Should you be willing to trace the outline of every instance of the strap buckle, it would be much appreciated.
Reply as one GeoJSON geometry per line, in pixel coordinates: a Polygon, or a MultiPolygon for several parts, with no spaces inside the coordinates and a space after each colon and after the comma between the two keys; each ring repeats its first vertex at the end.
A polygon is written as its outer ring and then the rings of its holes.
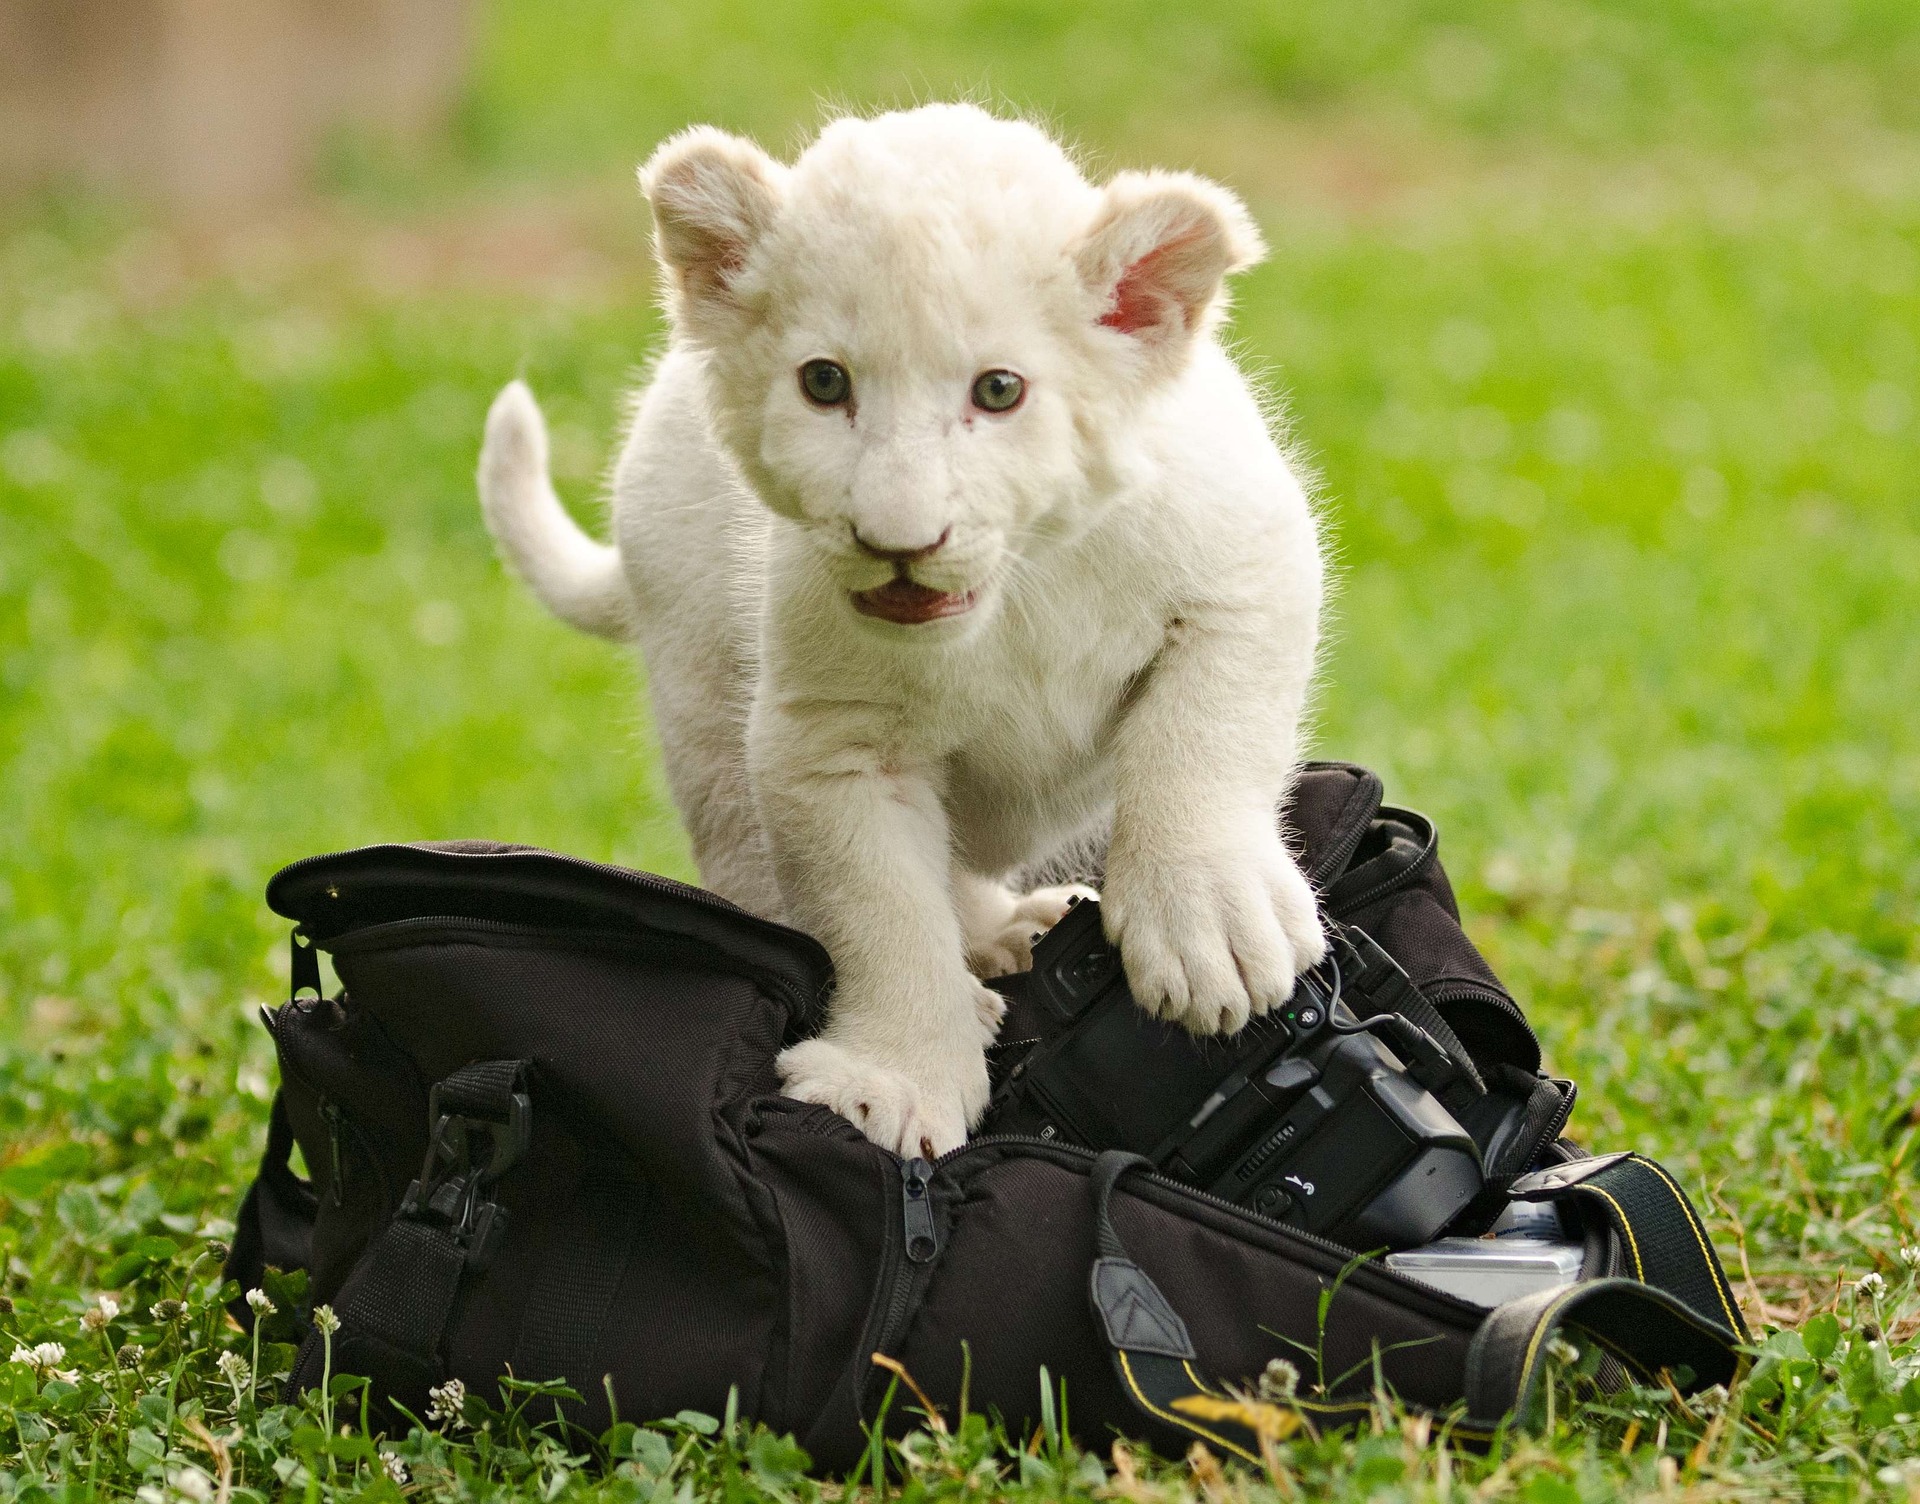
{"type": "Polygon", "coordinates": [[[1520,1200],[1549,1200],[1591,1179],[1632,1156],[1631,1151],[1617,1151],[1549,1166],[1518,1177],[1508,1187],[1509,1197],[1520,1200]]]}
{"type": "Polygon", "coordinates": [[[419,1177],[409,1184],[398,1215],[443,1227],[451,1236],[467,1267],[483,1271],[497,1251],[506,1231],[507,1211],[487,1195],[503,1174],[527,1154],[531,1141],[531,1100],[523,1091],[510,1093],[506,1121],[442,1110],[442,1083],[436,1083],[429,1092],[430,1141],[419,1177]]]}

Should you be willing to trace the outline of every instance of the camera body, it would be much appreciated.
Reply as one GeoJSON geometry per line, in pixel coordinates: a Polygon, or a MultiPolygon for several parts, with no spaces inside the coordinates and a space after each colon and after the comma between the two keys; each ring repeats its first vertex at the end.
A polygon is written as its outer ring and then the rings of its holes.
{"type": "Polygon", "coordinates": [[[1328,963],[1301,978],[1287,1004],[1226,1038],[1201,1038],[1146,1015],[1128,989],[1120,954],[1104,937],[1096,901],[1082,901],[1035,946],[1033,971],[1000,983],[1015,1000],[1016,1037],[994,1047],[996,1090],[982,1132],[1027,1134],[1099,1150],[1124,1149],[1145,1155],[1167,1176],[1353,1249],[1406,1248],[1426,1243],[1482,1190],[1481,1155],[1472,1137],[1372,1027],[1388,1020],[1429,1047],[1434,1041],[1383,1007],[1348,1005],[1410,987],[1402,970],[1361,930],[1337,931],[1328,963]]]}

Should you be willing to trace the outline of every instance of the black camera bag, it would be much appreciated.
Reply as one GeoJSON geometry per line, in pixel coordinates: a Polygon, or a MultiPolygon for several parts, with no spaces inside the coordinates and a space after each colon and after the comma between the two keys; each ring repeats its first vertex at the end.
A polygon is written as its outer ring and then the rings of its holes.
{"type": "MultiPolygon", "coordinates": [[[[310,1301],[334,1307],[333,1371],[367,1375],[377,1397],[422,1415],[429,1388],[455,1376],[484,1394],[501,1375],[568,1379],[585,1398],[566,1418],[596,1431],[609,1421],[608,1390],[629,1419],[722,1409],[737,1388],[740,1413],[795,1434],[824,1468],[853,1465],[890,1379],[873,1355],[893,1357],[950,1413],[968,1382],[972,1404],[1024,1429],[1039,1415],[1041,1365],[1067,1389],[1073,1431],[1090,1445],[1117,1431],[1177,1450],[1195,1438],[1251,1459],[1259,1439],[1220,1397],[1284,1356],[1305,1370],[1297,1404],[1323,1421],[1361,1415],[1381,1386],[1475,1436],[1528,1409],[1554,1329],[1575,1326],[1627,1367],[1702,1386],[1731,1379],[1746,1330],[1697,1215],[1667,1173],[1635,1154],[1587,1158],[1561,1137],[1573,1087],[1540,1074],[1538,1045],[1521,1012],[1463,933],[1428,820],[1382,805],[1378,778],[1348,764],[1313,764],[1283,815],[1329,915],[1371,933],[1418,984],[1418,1021],[1465,1047],[1488,1088],[1481,1137],[1496,1211],[1509,1195],[1556,1202],[1588,1232],[1587,1280],[1487,1312],[1342,1249],[1152,1174],[1135,1159],[1027,1139],[981,1137],[932,1165],[882,1151],[831,1111],[780,1097],[773,1057],[819,1025],[831,967],[816,941],[674,881],[525,848],[478,841],[376,846],[295,863],[272,879],[268,901],[296,926],[292,1001],[268,1015],[282,1074],[261,1169],[241,1209],[228,1272],[250,1289],[268,1266],[308,1269],[310,1301]],[[328,952],[343,989],[323,999],[316,948],[328,952]],[[296,1141],[312,1180],[290,1166],[296,1141]]],[[[322,1346],[310,1332],[290,1379],[295,1391],[320,1382],[322,1346]]]]}

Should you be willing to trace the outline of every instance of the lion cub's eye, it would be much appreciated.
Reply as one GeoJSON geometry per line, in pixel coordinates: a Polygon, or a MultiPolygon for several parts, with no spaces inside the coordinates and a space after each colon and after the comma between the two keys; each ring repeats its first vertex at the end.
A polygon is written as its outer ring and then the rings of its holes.
{"type": "Polygon", "coordinates": [[[816,359],[804,363],[799,369],[799,379],[804,395],[814,404],[824,407],[841,406],[849,400],[851,393],[851,379],[846,369],[835,361],[816,359]]]}
{"type": "Polygon", "coordinates": [[[974,406],[991,413],[1004,413],[1018,406],[1024,397],[1025,383],[1022,377],[1010,370],[994,369],[980,374],[974,382],[971,394],[974,406]]]}

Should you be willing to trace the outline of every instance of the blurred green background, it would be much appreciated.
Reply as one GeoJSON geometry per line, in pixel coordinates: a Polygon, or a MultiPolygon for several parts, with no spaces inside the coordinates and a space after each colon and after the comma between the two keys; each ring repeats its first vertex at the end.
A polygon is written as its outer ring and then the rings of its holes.
{"type": "MultiPolygon", "coordinates": [[[[1920,14],[1908,0],[1269,4],[857,3],[674,5],[490,0],[450,130],[425,155],[338,135],[317,197],[269,216],[179,222],[92,194],[50,193],[5,211],[0,246],[0,1165],[77,1139],[118,1187],[161,1173],[174,1216],[223,1211],[251,1154],[270,1062],[248,1014],[281,986],[283,934],[258,895],[281,862],[366,841],[487,834],[689,876],[629,661],[550,622],[492,560],[470,482],[483,409],[505,379],[524,373],[549,407],[562,489],[589,519],[634,374],[661,340],[632,168],[665,133],[705,119],[792,151],[828,111],[966,95],[1041,117],[1082,148],[1092,169],[1167,164],[1215,174],[1248,198],[1274,254],[1241,282],[1233,336],[1262,383],[1285,397],[1292,440],[1318,482],[1341,582],[1312,750],[1380,767],[1393,797],[1435,814],[1471,926],[1585,1094],[1578,1122],[1596,1143],[1637,1142],[1687,1166],[1784,1310],[1827,1265],[1869,1262],[1910,1232],[1905,1173],[1920,988],[1920,14]]],[[[17,1197],[0,1248],[30,1263],[68,1237],[54,1211],[17,1197]]]]}

